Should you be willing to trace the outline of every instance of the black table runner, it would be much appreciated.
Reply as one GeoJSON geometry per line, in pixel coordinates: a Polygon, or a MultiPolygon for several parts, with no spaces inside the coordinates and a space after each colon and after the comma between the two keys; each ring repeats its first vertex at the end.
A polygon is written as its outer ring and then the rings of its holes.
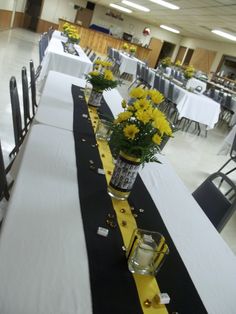
{"type": "MultiPolygon", "coordinates": [[[[79,196],[84,229],[87,248],[93,309],[93,314],[143,314],[133,276],[128,269],[127,262],[124,251],[122,250],[123,242],[119,227],[109,230],[109,234],[107,238],[97,235],[97,230],[99,226],[107,228],[106,221],[108,214],[115,215],[110,197],[107,193],[107,183],[104,175],[100,175],[94,170],[90,170],[91,160],[96,168],[102,168],[102,164],[98,150],[91,121],[83,117],[84,114],[88,115],[88,107],[84,97],[84,91],[79,87],[72,84],[72,94],[74,102],[73,129],[74,134],[78,181],[79,196]]],[[[157,231],[163,234],[170,249],[170,253],[161,269],[157,275],[157,281],[161,291],[169,294],[171,301],[167,308],[169,313],[176,312],[180,314],[203,314],[207,313],[194,285],[155,205],[139,175],[128,200],[131,206],[133,206],[137,209],[142,208],[146,210],[142,213],[136,212],[138,216],[136,220],[138,228],[157,231]]],[[[100,113],[112,116],[111,111],[103,99],[100,113]]]]}
{"type": "Polygon", "coordinates": [[[67,46],[66,43],[62,42],[61,41],[63,48],[64,52],[67,53],[71,54],[72,55],[79,56],[79,54],[75,48],[74,47],[74,52],[71,52],[69,51],[67,46]]]}

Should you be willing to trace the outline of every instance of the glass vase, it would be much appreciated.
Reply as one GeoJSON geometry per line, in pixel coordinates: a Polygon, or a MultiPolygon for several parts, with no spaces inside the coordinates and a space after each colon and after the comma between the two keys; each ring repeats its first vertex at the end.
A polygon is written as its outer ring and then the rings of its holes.
{"type": "Polygon", "coordinates": [[[119,200],[123,200],[127,199],[132,189],[138,173],[140,165],[140,159],[128,155],[122,152],[120,152],[119,156],[118,156],[112,176],[108,188],[108,194],[112,197],[119,200]]]}
{"type": "Polygon", "coordinates": [[[126,253],[126,256],[128,260],[128,267],[131,272],[143,275],[151,275],[155,276],[163,264],[167,255],[169,254],[169,249],[162,234],[154,231],[150,231],[137,228],[134,231],[131,238],[129,246],[126,253]]]}
{"type": "Polygon", "coordinates": [[[101,91],[97,91],[93,89],[92,90],[88,101],[88,105],[90,105],[94,107],[100,107],[101,105],[102,95],[103,95],[101,91]]]}

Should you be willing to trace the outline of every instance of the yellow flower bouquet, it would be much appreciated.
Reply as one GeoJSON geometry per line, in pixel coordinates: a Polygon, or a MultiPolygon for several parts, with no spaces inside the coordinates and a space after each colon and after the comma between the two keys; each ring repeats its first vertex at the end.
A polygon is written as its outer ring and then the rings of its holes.
{"type": "Polygon", "coordinates": [[[77,44],[80,42],[80,37],[78,33],[76,32],[78,31],[69,31],[68,34],[68,40],[70,43],[77,44]]]}
{"type": "Polygon", "coordinates": [[[169,67],[171,64],[171,58],[169,57],[167,57],[161,60],[161,62],[162,67],[166,68],[164,67],[169,67]]]}
{"type": "Polygon", "coordinates": [[[140,159],[140,163],[144,163],[152,161],[158,161],[156,154],[159,150],[160,145],[164,136],[172,137],[172,130],[170,125],[164,114],[156,106],[161,103],[164,99],[163,95],[156,90],[144,90],[140,88],[136,88],[130,92],[130,96],[135,99],[132,105],[128,105],[124,99],[122,102],[122,106],[125,110],[119,114],[113,123],[112,134],[110,141],[112,147],[115,153],[119,153],[121,151],[130,156],[140,159]]]}
{"type": "Polygon", "coordinates": [[[195,73],[195,69],[191,64],[189,67],[188,65],[184,71],[184,76],[187,80],[188,79],[192,78],[195,73]]]}
{"type": "Polygon", "coordinates": [[[109,90],[114,88],[121,84],[121,81],[114,78],[112,71],[109,69],[112,65],[112,63],[107,61],[104,61],[99,59],[94,62],[94,70],[86,75],[86,81],[90,83],[92,86],[92,91],[88,103],[93,106],[98,107],[100,106],[100,101],[102,96],[102,92],[105,90],[109,90]]]}
{"type": "Polygon", "coordinates": [[[130,46],[129,50],[131,54],[135,54],[137,49],[133,44],[132,46],[130,46]]]}
{"type": "Polygon", "coordinates": [[[179,60],[178,59],[175,63],[176,68],[177,67],[181,67],[181,61],[179,60]]]}
{"type": "Polygon", "coordinates": [[[118,157],[115,166],[108,188],[108,194],[114,198],[120,200],[124,200],[128,198],[138,173],[139,166],[147,162],[159,162],[159,161],[156,155],[160,150],[160,146],[163,138],[172,136],[172,129],[168,121],[165,116],[156,106],[163,101],[164,98],[162,94],[155,90],[144,90],[140,88],[137,88],[132,90],[130,94],[134,101],[129,106],[125,100],[122,101],[121,105],[124,111],[119,114],[113,122],[111,129],[112,133],[109,141],[113,156],[118,157]]]}
{"type": "Polygon", "coordinates": [[[126,50],[125,51],[129,49],[129,45],[126,43],[124,43],[122,47],[124,49],[122,50],[126,50]]]}

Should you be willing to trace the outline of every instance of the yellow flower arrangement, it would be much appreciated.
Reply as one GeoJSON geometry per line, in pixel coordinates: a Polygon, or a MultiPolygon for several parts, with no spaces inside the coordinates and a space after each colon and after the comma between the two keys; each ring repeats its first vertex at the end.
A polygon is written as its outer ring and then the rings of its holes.
{"type": "Polygon", "coordinates": [[[130,53],[135,53],[137,49],[136,46],[132,45],[132,47],[131,45],[129,49],[130,53]]]}
{"type": "Polygon", "coordinates": [[[164,97],[158,93],[157,95],[155,91],[146,91],[142,94],[140,90],[134,89],[129,93],[137,96],[136,100],[129,106],[124,99],[121,104],[124,111],[119,114],[113,123],[112,130],[113,131],[111,137],[110,142],[113,149],[114,153],[118,153],[121,151],[129,155],[140,159],[142,163],[153,161],[159,162],[155,154],[159,151],[159,147],[162,141],[163,137],[172,137],[172,130],[170,125],[165,116],[154,104],[151,97],[158,98],[159,102],[164,97]]]}
{"type": "Polygon", "coordinates": [[[192,78],[195,73],[195,69],[191,64],[189,67],[188,65],[184,71],[184,76],[187,80],[188,79],[192,78]]]}
{"type": "Polygon", "coordinates": [[[147,96],[147,91],[140,87],[136,87],[138,88],[133,88],[130,92],[130,94],[129,94],[131,98],[135,98],[139,99],[144,98],[147,96]]]}
{"type": "Polygon", "coordinates": [[[68,34],[68,38],[69,42],[76,44],[78,44],[80,40],[80,37],[78,33],[73,31],[70,31],[68,34]]]}
{"type": "Polygon", "coordinates": [[[180,67],[181,65],[181,61],[179,60],[178,59],[175,63],[175,64],[176,67],[180,67]]]}
{"type": "Polygon", "coordinates": [[[86,75],[86,80],[92,84],[94,90],[98,92],[101,92],[105,90],[109,90],[114,88],[118,85],[121,84],[121,81],[115,79],[112,72],[109,68],[111,64],[112,63],[99,59],[94,62],[94,70],[86,75]]]}
{"type": "Polygon", "coordinates": [[[153,103],[157,105],[163,102],[164,101],[164,97],[163,94],[161,94],[158,90],[154,89],[152,89],[148,91],[148,95],[153,103]]]}
{"type": "Polygon", "coordinates": [[[122,47],[124,51],[125,50],[128,50],[129,49],[129,45],[126,43],[124,43],[122,47]]]}
{"type": "Polygon", "coordinates": [[[169,67],[171,64],[171,58],[169,57],[167,57],[163,59],[162,58],[161,63],[162,67],[169,67]]]}

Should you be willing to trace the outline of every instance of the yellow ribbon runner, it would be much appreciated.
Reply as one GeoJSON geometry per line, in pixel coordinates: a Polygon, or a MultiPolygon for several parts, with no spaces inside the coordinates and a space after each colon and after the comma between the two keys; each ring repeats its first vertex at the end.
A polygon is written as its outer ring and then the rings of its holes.
{"type": "MultiPolygon", "coordinates": [[[[144,314],[167,314],[168,312],[165,305],[158,305],[149,307],[145,307],[144,302],[147,299],[151,301],[155,295],[160,292],[155,276],[146,276],[135,274],[133,274],[142,308],[144,314]]],[[[116,213],[118,223],[122,236],[125,247],[127,248],[128,246],[134,229],[137,228],[136,220],[132,214],[130,206],[128,201],[119,201],[112,198],[113,207],[116,213]],[[122,223],[124,220],[126,223],[124,226],[122,223]],[[125,209],[125,212],[121,211],[121,209],[125,209]]],[[[107,183],[110,181],[114,166],[112,161],[112,157],[111,152],[109,146],[106,141],[97,140],[99,154],[100,154],[107,183]]],[[[96,108],[89,107],[89,113],[93,128],[95,132],[99,119],[96,108]]]]}

